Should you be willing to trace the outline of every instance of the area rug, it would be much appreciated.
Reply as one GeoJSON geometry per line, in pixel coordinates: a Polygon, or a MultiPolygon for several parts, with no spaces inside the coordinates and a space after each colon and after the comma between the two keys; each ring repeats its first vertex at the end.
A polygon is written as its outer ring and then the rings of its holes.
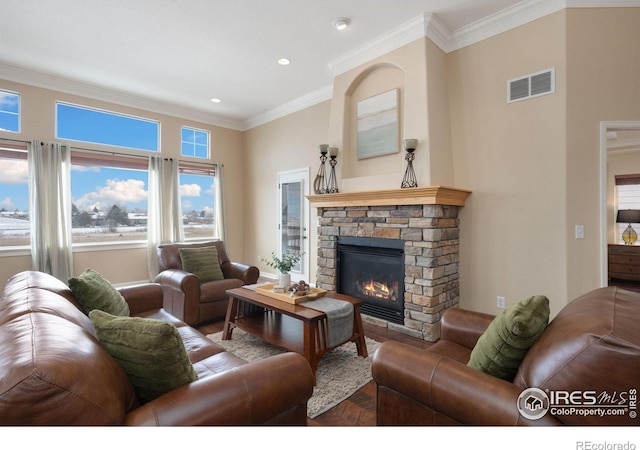
{"type": "MultiPolygon", "coordinates": [[[[317,379],[313,394],[309,401],[307,414],[309,418],[314,418],[346,399],[372,380],[371,371],[371,357],[381,343],[366,337],[368,357],[364,358],[358,356],[355,343],[351,342],[346,343],[325,354],[320,361],[316,375],[317,379]]],[[[284,352],[281,348],[273,346],[261,339],[236,328],[233,332],[232,339],[228,341],[221,340],[222,332],[208,335],[208,337],[232,353],[249,362],[284,352]]]]}

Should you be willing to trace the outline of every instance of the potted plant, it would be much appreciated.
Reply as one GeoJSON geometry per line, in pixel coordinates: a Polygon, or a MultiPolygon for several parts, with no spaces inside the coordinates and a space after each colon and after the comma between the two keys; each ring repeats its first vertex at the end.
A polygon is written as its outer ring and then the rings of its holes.
{"type": "Polygon", "coordinates": [[[259,258],[260,260],[270,267],[277,269],[279,272],[278,282],[277,286],[286,289],[291,285],[291,278],[289,273],[293,266],[299,262],[302,256],[302,253],[294,254],[296,253],[287,253],[281,258],[272,251],[270,260],[260,257],[259,258]]]}

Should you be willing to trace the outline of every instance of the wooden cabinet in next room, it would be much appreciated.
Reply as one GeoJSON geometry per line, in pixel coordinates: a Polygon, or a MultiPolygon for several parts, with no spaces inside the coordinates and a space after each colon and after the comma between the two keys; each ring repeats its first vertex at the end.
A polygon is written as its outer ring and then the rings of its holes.
{"type": "Polygon", "coordinates": [[[640,245],[618,245],[610,244],[608,247],[608,277],[611,279],[629,280],[640,281],[640,245]]]}

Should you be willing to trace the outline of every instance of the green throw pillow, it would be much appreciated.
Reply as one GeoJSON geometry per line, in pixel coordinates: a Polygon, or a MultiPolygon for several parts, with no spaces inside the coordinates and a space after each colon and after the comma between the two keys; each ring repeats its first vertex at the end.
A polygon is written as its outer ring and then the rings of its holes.
{"type": "Polygon", "coordinates": [[[110,282],[99,273],[92,269],[86,269],[82,274],[77,277],[72,277],[68,279],[68,285],[74,296],[83,309],[87,314],[96,309],[104,311],[117,316],[129,316],[130,312],[129,307],[123,296],[112,286],[110,282]]]}
{"type": "Polygon", "coordinates": [[[512,381],[519,367],[527,352],[543,332],[548,324],[550,312],[548,298],[544,296],[533,296],[524,299],[510,306],[495,318],[478,340],[471,354],[468,366],[505,380],[512,381]]]}
{"type": "Polygon", "coordinates": [[[95,309],[89,315],[95,326],[98,339],[107,352],[121,365],[131,382],[138,397],[144,401],[150,401],[181,386],[197,380],[197,375],[190,361],[180,334],[174,325],[160,320],[137,317],[118,317],[95,309]]]}
{"type": "Polygon", "coordinates": [[[214,245],[209,247],[183,248],[179,250],[182,264],[183,270],[194,274],[199,278],[201,282],[220,280],[225,279],[219,263],[217,248],[214,245]]]}

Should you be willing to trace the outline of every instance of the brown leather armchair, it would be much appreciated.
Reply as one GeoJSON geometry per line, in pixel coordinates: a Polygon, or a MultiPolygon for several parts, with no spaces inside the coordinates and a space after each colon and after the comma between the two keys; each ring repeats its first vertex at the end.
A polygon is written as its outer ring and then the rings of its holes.
{"type": "Polygon", "coordinates": [[[219,320],[225,318],[228,300],[225,290],[256,283],[259,277],[260,273],[257,267],[230,261],[223,241],[218,240],[204,243],[171,243],[159,245],[157,249],[159,272],[154,281],[162,286],[164,293],[164,309],[174,316],[192,326],[208,321],[219,320]],[[197,276],[183,270],[180,254],[180,248],[193,248],[213,246],[217,248],[219,262],[225,279],[201,283],[197,276]]]}
{"type": "Polygon", "coordinates": [[[453,425],[458,424],[481,425],[640,425],[634,407],[640,376],[640,294],[612,287],[594,290],[570,302],[550,323],[542,335],[528,352],[512,382],[490,376],[466,365],[477,340],[494,316],[458,309],[450,309],[443,315],[441,340],[426,350],[391,341],[384,342],[373,356],[372,373],[377,385],[377,424],[382,425],[453,425]],[[547,393],[558,392],[562,394],[549,403],[548,411],[539,419],[528,420],[518,411],[518,397],[528,388],[537,388],[547,393]],[[595,397],[598,404],[611,405],[603,417],[592,411],[595,397]],[[574,393],[571,401],[566,398],[564,392],[574,393]],[[580,408],[569,409],[577,404],[580,408]]]}

